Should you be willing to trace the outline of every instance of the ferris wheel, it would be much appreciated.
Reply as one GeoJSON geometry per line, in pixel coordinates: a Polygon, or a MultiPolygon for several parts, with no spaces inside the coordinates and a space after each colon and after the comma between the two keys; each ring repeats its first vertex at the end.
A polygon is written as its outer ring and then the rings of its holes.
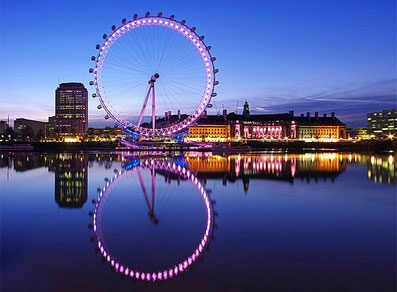
{"type": "Polygon", "coordinates": [[[123,18],[121,27],[112,26],[112,33],[109,35],[103,34],[104,44],[95,46],[99,51],[98,57],[92,56],[91,60],[95,62],[95,68],[90,68],[89,72],[94,74],[94,80],[90,81],[90,85],[95,86],[96,92],[91,96],[99,98],[98,108],[106,111],[105,119],[113,119],[118,127],[135,132],[144,137],[162,137],[171,136],[187,130],[187,127],[196,121],[207,107],[211,107],[211,98],[216,96],[213,87],[219,83],[215,79],[215,75],[218,71],[214,66],[215,57],[211,56],[210,51],[211,47],[204,44],[204,36],[197,35],[195,26],[191,28],[186,25],[185,20],[179,21],[175,20],[173,15],[165,17],[160,13],[156,16],[151,16],[149,12],[143,17],[139,17],[135,14],[131,22],[123,18]]]}

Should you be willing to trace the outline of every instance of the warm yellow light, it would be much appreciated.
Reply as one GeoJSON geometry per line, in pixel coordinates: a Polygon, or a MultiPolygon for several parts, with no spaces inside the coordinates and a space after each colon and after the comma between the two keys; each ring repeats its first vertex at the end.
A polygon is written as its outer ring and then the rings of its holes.
{"type": "Polygon", "coordinates": [[[389,137],[387,138],[393,139],[394,136],[391,134],[387,136],[389,137]]]}
{"type": "Polygon", "coordinates": [[[388,159],[388,161],[390,165],[394,163],[393,162],[394,159],[392,155],[390,155],[388,159]]]}
{"type": "Polygon", "coordinates": [[[371,158],[371,164],[373,165],[375,162],[375,158],[373,155],[371,158]]]}
{"type": "Polygon", "coordinates": [[[65,137],[64,142],[71,143],[78,142],[78,138],[66,138],[65,137]]]}

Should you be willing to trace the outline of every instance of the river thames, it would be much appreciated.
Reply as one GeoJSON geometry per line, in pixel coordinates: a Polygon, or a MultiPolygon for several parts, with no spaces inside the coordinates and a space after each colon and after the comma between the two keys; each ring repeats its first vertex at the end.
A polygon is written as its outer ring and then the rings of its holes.
{"type": "Polygon", "coordinates": [[[171,154],[115,152],[111,153],[43,153],[11,156],[1,155],[0,166],[1,222],[1,280],[4,291],[338,291],[396,291],[396,196],[397,168],[396,157],[390,154],[371,154],[320,152],[294,154],[276,151],[259,153],[223,156],[192,152],[171,154]]]}

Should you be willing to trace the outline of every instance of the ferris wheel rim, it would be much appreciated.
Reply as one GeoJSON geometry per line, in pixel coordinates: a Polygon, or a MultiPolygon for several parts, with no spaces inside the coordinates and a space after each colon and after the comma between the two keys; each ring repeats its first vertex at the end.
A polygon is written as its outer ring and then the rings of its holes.
{"type": "Polygon", "coordinates": [[[206,248],[209,244],[214,226],[214,213],[211,199],[205,188],[203,183],[191,172],[186,168],[172,162],[147,160],[137,167],[150,168],[154,166],[156,170],[165,170],[181,176],[192,183],[198,192],[203,202],[205,208],[206,218],[205,230],[199,244],[190,256],[176,263],[173,268],[172,266],[153,271],[138,271],[131,267],[124,264],[112,255],[111,251],[106,244],[102,231],[102,217],[103,209],[107,199],[118,184],[128,176],[132,174],[133,171],[124,169],[115,173],[115,174],[100,191],[97,199],[93,216],[93,229],[96,236],[97,244],[100,252],[106,261],[120,273],[126,276],[140,280],[151,281],[167,280],[187,270],[191,265],[195,263],[198,258],[204,254],[206,248]]]}
{"type": "Polygon", "coordinates": [[[114,25],[112,34],[108,36],[104,35],[105,42],[100,46],[98,55],[95,59],[94,79],[93,84],[96,90],[96,95],[100,102],[101,107],[106,111],[105,119],[111,118],[120,126],[125,129],[131,129],[143,136],[148,137],[162,137],[171,136],[185,130],[193,123],[199,119],[201,115],[210,103],[214,93],[214,88],[216,84],[215,77],[216,70],[214,66],[214,58],[211,56],[210,49],[204,42],[202,38],[195,32],[195,28],[191,28],[185,24],[185,21],[180,21],[174,20],[173,15],[169,18],[161,16],[147,16],[135,19],[128,22],[123,20],[123,24],[116,29],[114,25]],[[205,81],[204,92],[199,103],[188,117],[177,123],[165,127],[152,129],[143,127],[135,124],[122,117],[112,105],[109,101],[106,94],[106,90],[103,84],[103,67],[107,55],[111,48],[120,37],[133,30],[145,26],[160,26],[174,30],[191,42],[199,53],[205,69],[205,81]]]}

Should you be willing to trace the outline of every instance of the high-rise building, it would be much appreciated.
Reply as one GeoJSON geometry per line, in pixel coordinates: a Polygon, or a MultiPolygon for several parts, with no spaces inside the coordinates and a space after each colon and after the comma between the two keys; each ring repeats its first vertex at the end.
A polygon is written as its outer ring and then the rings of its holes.
{"type": "Polygon", "coordinates": [[[388,110],[384,110],[381,112],[367,113],[367,130],[369,135],[374,135],[378,137],[383,137],[395,134],[397,130],[397,109],[392,109],[388,110]]]}
{"type": "Polygon", "coordinates": [[[58,137],[69,136],[84,136],[88,129],[88,92],[82,83],[62,83],[56,90],[55,114],[56,124],[56,132],[58,137]]]}

